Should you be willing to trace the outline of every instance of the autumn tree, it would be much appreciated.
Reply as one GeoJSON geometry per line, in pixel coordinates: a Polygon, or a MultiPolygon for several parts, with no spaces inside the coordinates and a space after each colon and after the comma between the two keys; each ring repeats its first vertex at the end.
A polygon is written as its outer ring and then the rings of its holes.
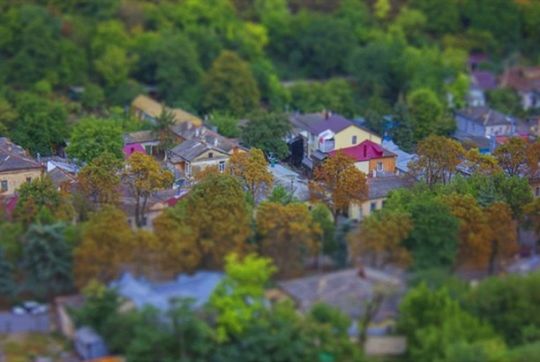
{"type": "Polygon", "coordinates": [[[527,224],[536,234],[540,236],[540,198],[537,198],[524,206],[524,212],[527,218],[527,224]]]}
{"type": "Polygon", "coordinates": [[[250,69],[248,64],[244,61],[235,53],[231,51],[223,51],[215,61],[204,77],[203,82],[204,97],[203,102],[204,107],[208,110],[223,111],[229,111],[236,115],[243,115],[257,108],[260,100],[260,93],[256,82],[250,69]]]}
{"type": "Polygon", "coordinates": [[[135,220],[138,227],[143,226],[147,205],[148,198],[154,193],[162,189],[170,187],[173,182],[173,175],[168,171],[163,169],[158,162],[148,155],[141,153],[133,153],[127,161],[126,169],[122,177],[123,181],[129,186],[130,190],[136,199],[135,212],[135,220]]]}
{"type": "Polygon", "coordinates": [[[354,160],[343,153],[338,151],[338,152],[325,160],[320,167],[315,168],[313,180],[309,182],[310,198],[314,201],[319,200],[326,204],[331,211],[336,224],[339,215],[348,211],[348,208],[351,203],[360,203],[367,199],[367,195],[368,189],[365,175],[355,167],[354,160]]]}
{"type": "Polygon", "coordinates": [[[450,209],[451,214],[459,220],[459,234],[458,253],[456,257],[456,264],[467,266],[482,267],[487,265],[490,252],[490,246],[492,239],[491,231],[487,218],[482,209],[475,199],[470,195],[466,194],[464,195],[452,194],[443,198],[443,201],[450,209]]]}
{"type": "Polygon", "coordinates": [[[119,276],[124,267],[130,262],[134,243],[133,232],[129,225],[125,214],[121,210],[108,206],[93,215],[87,223],[83,226],[83,230],[81,236],[81,240],[74,251],[75,279],[78,286],[83,287],[90,281],[95,279],[104,283],[107,283],[119,276]]]}
{"type": "Polygon", "coordinates": [[[511,138],[505,143],[499,146],[495,149],[494,154],[499,164],[506,173],[510,176],[518,176],[527,163],[527,143],[522,138],[516,137],[511,138]]]}
{"type": "Polygon", "coordinates": [[[407,213],[396,211],[384,211],[371,215],[363,220],[359,228],[348,237],[349,249],[353,260],[362,260],[377,268],[383,268],[389,264],[393,265],[406,266],[411,263],[411,255],[401,242],[407,238],[413,227],[411,219],[407,213]]]}
{"type": "Polygon", "coordinates": [[[161,152],[165,152],[170,149],[174,146],[174,137],[169,128],[175,124],[175,118],[173,113],[169,110],[164,107],[161,113],[157,118],[155,124],[152,125],[152,131],[159,141],[159,149],[161,152]]]}
{"type": "Polygon", "coordinates": [[[196,185],[186,197],[185,202],[175,207],[175,211],[180,213],[181,223],[189,227],[196,241],[197,251],[201,256],[201,264],[205,267],[218,267],[222,265],[224,256],[231,252],[243,253],[247,246],[245,242],[251,232],[251,221],[246,198],[239,181],[231,176],[219,174],[221,175],[210,175],[196,185]]]}
{"type": "Polygon", "coordinates": [[[307,257],[314,255],[320,245],[317,245],[317,240],[320,238],[321,230],[319,226],[315,224],[306,206],[299,203],[293,203],[285,205],[276,203],[264,202],[258,208],[256,214],[257,233],[260,238],[260,250],[262,255],[271,257],[278,269],[278,272],[281,277],[292,277],[299,276],[303,270],[304,265],[307,257]]]}
{"type": "Polygon", "coordinates": [[[241,180],[248,192],[254,202],[258,202],[269,194],[273,181],[273,177],[271,173],[268,169],[267,163],[264,155],[261,150],[255,148],[247,152],[235,152],[231,157],[229,161],[229,170],[230,174],[237,177],[241,180]]]}
{"type": "Polygon", "coordinates": [[[512,216],[512,210],[506,203],[496,202],[487,207],[485,211],[490,232],[490,244],[488,264],[488,272],[492,274],[504,263],[512,259],[518,251],[517,234],[515,223],[512,216]]]}
{"type": "Polygon", "coordinates": [[[82,191],[86,197],[92,201],[95,205],[114,204],[118,201],[119,195],[119,189],[121,177],[122,162],[113,155],[109,153],[103,153],[89,162],[86,166],[82,168],[78,175],[78,180],[82,191]]]}
{"type": "Polygon", "coordinates": [[[440,136],[432,135],[419,142],[417,149],[417,158],[410,163],[411,171],[420,177],[430,186],[440,183],[445,184],[449,182],[457,171],[457,167],[462,161],[464,154],[463,147],[456,141],[440,136]]]}
{"type": "Polygon", "coordinates": [[[481,154],[477,148],[472,148],[465,153],[465,163],[468,170],[473,174],[478,174],[488,176],[494,175],[499,173],[503,171],[499,165],[497,160],[494,156],[486,154],[481,154]]]}

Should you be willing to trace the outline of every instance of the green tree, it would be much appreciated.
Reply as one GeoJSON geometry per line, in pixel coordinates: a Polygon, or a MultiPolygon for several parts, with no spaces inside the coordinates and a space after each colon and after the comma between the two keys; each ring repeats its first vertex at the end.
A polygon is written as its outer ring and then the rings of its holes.
{"type": "Polygon", "coordinates": [[[126,49],[114,45],[107,47],[102,55],[94,61],[94,67],[107,86],[112,87],[118,86],[127,80],[133,60],[128,55],[126,49]]]}
{"type": "Polygon", "coordinates": [[[5,298],[10,298],[17,294],[17,284],[15,280],[15,268],[12,262],[8,260],[2,246],[0,246],[0,294],[3,300],[5,298]]]}
{"type": "Polygon", "coordinates": [[[414,139],[418,141],[430,135],[434,134],[443,135],[450,134],[455,127],[453,121],[446,112],[443,104],[434,92],[427,88],[415,89],[410,93],[407,99],[407,105],[411,116],[414,135],[414,139]]]}
{"type": "Polygon", "coordinates": [[[258,257],[253,253],[240,260],[236,254],[230,254],[226,259],[225,272],[226,274],[224,278],[216,288],[210,298],[209,305],[217,311],[217,330],[218,338],[223,341],[228,339],[231,334],[238,334],[244,331],[250,323],[254,321],[258,313],[263,310],[265,305],[264,290],[266,284],[272,275],[276,270],[270,259],[258,257]]]}
{"type": "Polygon", "coordinates": [[[32,224],[24,236],[24,243],[22,263],[22,267],[26,275],[25,286],[26,290],[41,297],[51,297],[60,293],[64,293],[70,290],[73,285],[72,256],[72,251],[71,247],[67,242],[65,234],[66,227],[62,222],[50,225],[32,224]]]}
{"type": "Polygon", "coordinates": [[[123,145],[122,132],[121,128],[113,120],[89,118],[87,118],[80,121],[73,129],[70,142],[66,150],[69,155],[82,163],[87,163],[91,161],[95,158],[104,153],[109,153],[119,159],[123,158],[122,149],[123,145]]]}
{"type": "Polygon", "coordinates": [[[78,175],[78,180],[82,191],[88,199],[90,199],[95,205],[112,204],[116,203],[119,198],[118,189],[120,185],[120,173],[123,164],[115,155],[105,152],[91,160],[84,168],[83,166],[78,175]]]}
{"type": "Polygon", "coordinates": [[[238,119],[234,116],[230,114],[219,112],[215,112],[210,116],[209,121],[210,123],[217,128],[218,133],[224,136],[234,138],[238,138],[240,135],[240,130],[238,126],[238,119]]]}
{"type": "Polygon", "coordinates": [[[257,108],[259,103],[260,97],[259,89],[248,64],[244,61],[236,54],[230,51],[224,51],[220,55],[214,62],[204,77],[203,84],[203,90],[204,94],[203,105],[208,110],[215,110],[229,112],[236,115],[241,116],[257,108]]]}
{"type": "Polygon", "coordinates": [[[241,138],[249,146],[260,149],[268,155],[272,155],[280,159],[285,158],[289,153],[288,147],[284,139],[291,127],[286,114],[282,113],[266,113],[260,112],[252,116],[247,124],[241,129],[241,138]]]}

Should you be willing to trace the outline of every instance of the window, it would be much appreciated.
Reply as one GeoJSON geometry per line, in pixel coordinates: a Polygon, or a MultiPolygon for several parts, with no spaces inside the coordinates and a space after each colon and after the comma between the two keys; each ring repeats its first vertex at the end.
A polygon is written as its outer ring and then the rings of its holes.
{"type": "Polygon", "coordinates": [[[383,170],[383,163],[382,161],[378,161],[376,165],[376,169],[378,172],[382,172],[383,170]]]}
{"type": "Polygon", "coordinates": [[[374,202],[371,202],[370,205],[370,212],[372,212],[376,210],[377,208],[377,204],[374,200],[374,202]]]}
{"type": "Polygon", "coordinates": [[[222,174],[225,170],[225,161],[220,161],[219,164],[219,170],[222,174]]]}
{"type": "Polygon", "coordinates": [[[355,135],[353,136],[352,137],[352,144],[356,144],[357,142],[357,136],[355,135]]]}
{"type": "Polygon", "coordinates": [[[2,180],[0,184],[0,190],[1,192],[5,192],[8,191],[8,181],[6,180],[2,180]]]}
{"type": "Polygon", "coordinates": [[[31,177],[26,177],[26,182],[29,183],[33,180],[32,179],[31,177]]]}
{"type": "Polygon", "coordinates": [[[208,158],[213,158],[213,152],[209,152],[208,154],[208,158]]]}

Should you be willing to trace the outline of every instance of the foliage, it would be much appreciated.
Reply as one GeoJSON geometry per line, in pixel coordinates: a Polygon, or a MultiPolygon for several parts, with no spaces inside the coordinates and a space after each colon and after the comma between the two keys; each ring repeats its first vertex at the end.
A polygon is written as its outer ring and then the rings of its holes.
{"type": "Polygon", "coordinates": [[[214,112],[210,117],[209,121],[212,125],[216,127],[218,132],[224,136],[234,138],[240,137],[240,130],[238,126],[238,122],[237,118],[232,115],[224,113],[218,112],[214,112]]]}
{"type": "MultiPolygon", "coordinates": [[[[328,255],[335,258],[338,248],[336,237],[336,228],[333,221],[331,213],[327,206],[321,203],[317,203],[312,207],[310,211],[312,220],[314,224],[318,225],[321,231],[319,240],[320,250],[323,254],[328,255]]],[[[269,199],[270,203],[272,201],[269,199]]]]}
{"type": "Polygon", "coordinates": [[[310,196],[312,200],[319,200],[327,205],[331,212],[336,223],[338,215],[347,211],[352,201],[359,204],[367,198],[367,188],[366,177],[362,172],[358,170],[354,164],[354,160],[350,158],[342,152],[338,152],[325,160],[315,171],[313,179],[309,184],[310,196]]]}
{"type": "Polygon", "coordinates": [[[219,340],[226,340],[232,334],[237,334],[243,332],[246,328],[257,316],[264,308],[264,286],[275,271],[276,270],[270,259],[258,257],[253,254],[248,255],[240,260],[236,254],[229,254],[226,258],[225,271],[226,275],[217,287],[210,298],[210,306],[217,311],[218,315],[217,320],[217,332],[219,340]]]}
{"type": "Polygon", "coordinates": [[[265,113],[261,112],[251,116],[249,121],[241,130],[241,137],[243,142],[252,147],[257,148],[263,151],[268,155],[272,155],[280,159],[284,159],[289,153],[288,147],[286,143],[283,139],[289,133],[291,126],[285,113],[265,113]]]}
{"type": "Polygon", "coordinates": [[[494,154],[500,166],[509,176],[518,176],[523,170],[522,168],[527,164],[527,142],[520,138],[516,137],[515,138],[511,138],[506,142],[495,149],[494,154]]]}
{"type": "Polygon", "coordinates": [[[115,156],[116,158],[120,159],[123,157],[122,150],[123,144],[121,128],[111,120],[101,120],[92,118],[88,118],[82,120],[74,127],[69,145],[65,150],[69,155],[82,163],[87,163],[105,152],[115,156]]]}
{"type": "Polygon", "coordinates": [[[17,288],[14,272],[15,268],[12,262],[6,257],[6,253],[4,252],[4,248],[0,245],[0,294],[3,298],[7,298],[12,297],[16,294],[17,288]]]}
{"type": "Polygon", "coordinates": [[[357,111],[354,100],[354,94],[353,89],[349,83],[345,80],[337,78],[321,83],[314,82],[310,83],[302,83],[294,84],[289,88],[291,95],[291,106],[293,110],[305,113],[320,112],[326,110],[332,111],[343,115],[347,117],[353,117],[357,111]]]}
{"type": "Polygon", "coordinates": [[[239,178],[253,201],[258,202],[266,196],[268,195],[273,182],[273,177],[268,167],[264,154],[261,150],[254,148],[247,152],[235,152],[231,157],[229,161],[229,170],[230,174],[239,178]]]}
{"type": "Polygon", "coordinates": [[[421,88],[411,92],[407,98],[407,104],[413,124],[414,134],[414,139],[418,141],[423,139],[428,136],[433,134],[440,135],[446,135],[451,133],[455,127],[452,120],[446,113],[443,104],[432,90],[425,88],[421,88]]]}
{"type": "Polygon", "coordinates": [[[123,163],[110,153],[105,152],[92,160],[84,167],[80,171],[78,175],[78,179],[81,189],[87,198],[97,205],[110,204],[115,204],[119,198],[118,189],[120,185],[120,173],[123,163]]]}

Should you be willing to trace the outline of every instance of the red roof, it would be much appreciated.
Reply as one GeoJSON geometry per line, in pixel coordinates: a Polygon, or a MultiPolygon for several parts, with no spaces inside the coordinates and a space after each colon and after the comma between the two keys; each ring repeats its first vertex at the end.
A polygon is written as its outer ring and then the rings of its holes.
{"type": "Polygon", "coordinates": [[[347,155],[353,158],[357,162],[366,161],[380,158],[384,157],[395,156],[393,153],[385,149],[381,146],[369,140],[366,140],[361,143],[355,146],[334,151],[331,152],[332,155],[338,152],[342,152],[347,155]]]}

